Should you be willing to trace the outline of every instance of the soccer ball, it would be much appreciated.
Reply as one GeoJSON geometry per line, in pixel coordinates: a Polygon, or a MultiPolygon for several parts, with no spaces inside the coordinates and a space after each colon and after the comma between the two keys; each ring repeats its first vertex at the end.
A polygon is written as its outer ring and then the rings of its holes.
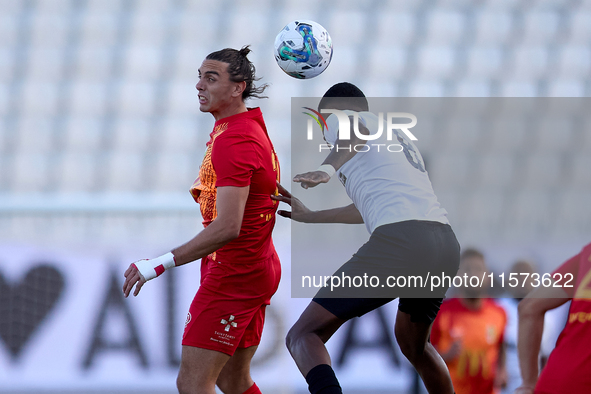
{"type": "Polygon", "coordinates": [[[275,50],[275,58],[280,68],[286,73],[294,78],[303,79],[307,79],[315,77],[322,73],[328,66],[332,57],[332,41],[326,29],[314,21],[299,20],[290,23],[283,28],[276,37],[274,46],[275,50]]]}

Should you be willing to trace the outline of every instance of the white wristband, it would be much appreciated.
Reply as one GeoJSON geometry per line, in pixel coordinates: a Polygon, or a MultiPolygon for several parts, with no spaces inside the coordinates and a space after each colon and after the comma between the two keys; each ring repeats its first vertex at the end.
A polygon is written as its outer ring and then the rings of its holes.
{"type": "Polygon", "coordinates": [[[145,260],[141,260],[134,263],[134,264],[146,281],[148,281],[160,275],[167,269],[174,267],[175,265],[174,255],[170,252],[166,254],[154,259],[145,260]]]}
{"type": "Polygon", "coordinates": [[[316,171],[322,171],[326,173],[331,177],[335,174],[336,171],[334,167],[330,164],[324,164],[320,166],[316,171]]]}

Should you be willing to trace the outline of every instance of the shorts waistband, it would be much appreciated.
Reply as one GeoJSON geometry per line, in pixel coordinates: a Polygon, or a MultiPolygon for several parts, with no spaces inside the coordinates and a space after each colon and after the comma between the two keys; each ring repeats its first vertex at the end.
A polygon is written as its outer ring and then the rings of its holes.
{"type": "Polygon", "coordinates": [[[447,231],[452,231],[451,227],[448,223],[444,223],[436,221],[418,220],[408,220],[399,222],[384,224],[377,227],[374,232],[379,230],[382,231],[392,229],[399,227],[405,227],[409,226],[418,227],[424,226],[425,227],[438,227],[443,229],[447,231]]]}

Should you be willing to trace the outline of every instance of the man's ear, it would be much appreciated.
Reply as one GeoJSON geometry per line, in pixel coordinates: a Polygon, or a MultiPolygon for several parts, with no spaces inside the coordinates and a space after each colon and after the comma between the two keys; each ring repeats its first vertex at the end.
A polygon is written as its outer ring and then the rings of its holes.
{"type": "Polygon", "coordinates": [[[244,81],[240,82],[238,82],[236,83],[233,91],[232,92],[232,97],[240,97],[243,95],[242,94],[246,88],[246,82],[244,81]]]}

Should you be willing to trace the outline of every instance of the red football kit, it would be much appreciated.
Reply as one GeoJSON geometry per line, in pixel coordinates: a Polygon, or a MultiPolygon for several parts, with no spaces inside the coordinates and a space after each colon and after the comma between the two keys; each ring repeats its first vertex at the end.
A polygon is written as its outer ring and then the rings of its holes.
{"type": "Polygon", "coordinates": [[[233,186],[238,187],[250,186],[239,236],[202,260],[201,267],[201,285],[191,305],[187,319],[182,344],[219,351],[231,355],[239,348],[244,348],[260,344],[266,307],[279,284],[281,269],[271,237],[278,203],[270,198],[271,194],[278,194],[276,183],[279,179],[279,164],[272,144],[268,136],[262,114],[259,107],[216,121],[197,179],[190,190],[200,208],[205,228],[217,218],[216,201],[217,187],[233,186]]]}
{"type": "Polygon", "coordinates": [[[570,307],[568,320],[557,341],[555,349],[551,352],[546,365],[542,371],[535,389],[535,394],[591,393],[591,244],[587,244],[581,252],[564,263],[553,274],[553,279],[560,279],[554,276],[557,272],[563,276],[559,283],[572,299],[570,307]],[[574,287],[563,287],[570,284],[574,287]]]}
{"type": "Polygon", "coordinates": [[[494,380],[497,370],[498,359],[506,323],[506,314],[503,308],[490,299],[483,299],[481,307],[477,310],[470,309],[463,305],[460,299],[454,298],[444,301],[433,325],[430,340],[442,352],[446,352],[456,340],[461,340],[461,351],[457,358],[447,364],[456,394],[490,394],[495,393],[494,380]]]}

